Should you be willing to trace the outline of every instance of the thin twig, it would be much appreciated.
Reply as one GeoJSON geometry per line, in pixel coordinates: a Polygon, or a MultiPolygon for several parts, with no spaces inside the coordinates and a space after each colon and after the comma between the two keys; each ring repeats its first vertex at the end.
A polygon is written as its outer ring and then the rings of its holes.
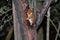
{"type": "Polygon", "coordinates": [[[10,40],[14,27],[12,26],[8,32],[7,36],[5,40],[10,40]]]}
{"type": "MultiPolygon", "coordinates": [[[[57,30],[56,26],[51,19],[49,19],[52,24],[54,27],[57,32],[57,30]]],[[[46,15],[45,15],[46,17],[48,16],[46,15]]]]}
{"type": "Polygon", "coordinates": [[[46,36],[46,40],[49,40],[49,33],[50,27],[50,23],[49,18],[50,20],[50,6],[47,13],[47,31],[46,36]]]}
{"type": "Polygon", "coordinates": [[[57,40],[57,39],[59,35],[60,27],[60,22],[59,25],[57,32],[55,39],[56,40],[57,40]]]}

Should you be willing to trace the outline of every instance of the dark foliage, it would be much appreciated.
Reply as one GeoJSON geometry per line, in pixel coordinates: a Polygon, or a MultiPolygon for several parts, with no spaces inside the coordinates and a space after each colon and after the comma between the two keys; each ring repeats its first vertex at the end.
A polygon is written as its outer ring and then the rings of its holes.
{"type": "Polygon", "coordinates": [[[13,27],[13,22],[12,19],[13,21],[12,16],[12,0],[0,0],[0,40],[5,40],[10,28],[13,27]]]}

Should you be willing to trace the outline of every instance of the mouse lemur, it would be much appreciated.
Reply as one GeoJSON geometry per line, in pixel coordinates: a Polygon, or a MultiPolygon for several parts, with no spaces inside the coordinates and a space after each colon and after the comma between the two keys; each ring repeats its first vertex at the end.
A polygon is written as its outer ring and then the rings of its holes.
{"type": "Polygon", "coordinates": [[[30,23],[30,25],[33,25],[35,21],[35,17],[32,10],[29,8],[27,12],[27,17],[28,15],[27,19],[30,23]]]}

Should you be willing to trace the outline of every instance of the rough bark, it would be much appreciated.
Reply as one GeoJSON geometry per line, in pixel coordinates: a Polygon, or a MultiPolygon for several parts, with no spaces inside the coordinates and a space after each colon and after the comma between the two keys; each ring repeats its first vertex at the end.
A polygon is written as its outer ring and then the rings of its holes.
{"type": "MultiPolygon", "coordinates": [[[[37,15],[35,15],[36,18],[37,20],[35,21],[35,25],[32,26],[32,28],[29,28],[30,26],[28,26],[28,21],[26,21],[26,18],[27,18],[26,12],[25,9],[28,10],[26,8],[28,6],[28,0],[13,0],[13,3],[15,7],[15,9],[14,9],[15,11],[12,12],[16,12],[13,15],[14,16],[14,20],[16,20],[14,21],[15,24],[17,24],[17,25],[14,26],[15,28],[14,29],[16,31],[15,36],[17,36],[17,39],[16,39],[16,37],[15,37],[15,40],[20,40],[21,39],[21,40],[36,40],[36,37],[35,36],[36,36],[36,30],[41,23],[43,19],[45,14],[52,0],[45,0],[45,2],[43,3],[43,6],[41,7],[40,13],[37,13],[37,15]],[[16,19],[15,19],[15,16],[16,16],[16,19]],[[16,23],[15,21],[17,21],[16,23]],[[14,15],[16,15],[14,16],[14,15]],[[18,24],[20,24],[18,25],[18,24]],[[21,32],[19,33],[19,32],[21,32]],[[16,29],[16,30],[15,29],[16,29]],[[17,34],[18,34],[18,35],[17,34]],[[20,35],[21,34],[21,35],[20,35]]],[[[34,13],[35,14],[35,13],[34,13]]]]}

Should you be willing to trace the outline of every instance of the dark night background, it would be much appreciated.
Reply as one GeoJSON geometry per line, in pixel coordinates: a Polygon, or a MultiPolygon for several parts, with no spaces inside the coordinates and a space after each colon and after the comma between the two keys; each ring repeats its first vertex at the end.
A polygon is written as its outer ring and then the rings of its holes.
{"type": "MultiPolygon", "coordinates": [[[[12,0],[0,0],[0,40],[5,40],[9,31],[10,28],[13,27],[13,21],[12,8],[12,0]]],[[[60,21],[60,0],[57,0],[55,3],[55,0],[53,0],[50,6],[51,8],[51,14],[50,19],[53,21],[57,28],[58,28],[58,24],[60,21]]],[[[55,29],[51,23],[50,24],[50,32],[49,30],[50,34],[50,40],[55,40],[56,33],[57,33],[55,29]]],[[[43,30],[43,39],[46,40],[46,28],[47,22],[46,24],[47,20],[46,19],[48,18],[44,17],[44,19],[41,25],[40,26],[42,26],[43,30]]],[[[38,6],[37,5],[38,9],[37,7],[38,10],[41,5],[42,5],[43,1],[44,0],[37,0],[37,4],[38,6]]],[[[14,40],[14,32],[12,32],[10,40],[14,40]]],[[[41,27],[40,27],[37,29],[37,33],[39,36],[39,32],[41,28],[41,27]]],[[[60,40],[59,35],[57,40],[60,40]]],[[[38,38],[38,40],[39,40],[39,39],[38,38]]]]}

